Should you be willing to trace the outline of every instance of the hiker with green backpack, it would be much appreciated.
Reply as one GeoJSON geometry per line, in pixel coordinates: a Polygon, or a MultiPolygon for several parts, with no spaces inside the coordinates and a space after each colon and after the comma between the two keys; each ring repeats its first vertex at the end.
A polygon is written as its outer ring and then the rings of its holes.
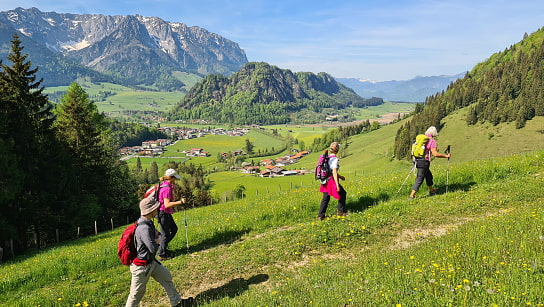
{"type": "Polygon", "coordinates": [[[424,179],[429,189],[430,195],[434,195],[437,191],[433,186],[434,185],[432,172],[430,170],[431,155],[438,158],[450,158],[451,153],[446,154],[446,155],[438,153],[436,140],[434,138],[438,136],[437,130],[435,126],[431,126],[427,130],[424,135],[419,135],[416,137],[416,141],[412,146],[412,154],[417,172],[417,176],[410,195],[411,199],[415,198],[415,196],[424,179]]]}

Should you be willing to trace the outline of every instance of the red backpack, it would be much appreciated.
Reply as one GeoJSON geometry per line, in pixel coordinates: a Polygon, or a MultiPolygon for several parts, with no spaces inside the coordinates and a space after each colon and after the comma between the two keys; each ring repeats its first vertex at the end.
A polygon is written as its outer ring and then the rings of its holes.
{"type": "Polygon", "coordinates": [[[118,243],[118,257],[123,265],[130,265],[136,257],[137,255],[135,237],[135,231],[138,224],[136,221],[135,223],[128,226],[124,231],[118,243]]]}

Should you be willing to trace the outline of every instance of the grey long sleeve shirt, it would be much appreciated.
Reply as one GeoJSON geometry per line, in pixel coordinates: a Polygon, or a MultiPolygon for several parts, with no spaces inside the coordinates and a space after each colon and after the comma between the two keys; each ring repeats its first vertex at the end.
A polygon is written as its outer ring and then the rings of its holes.
{"type": "Polygon", "coordinates": [[[136,240],[137,258],[150,262],[155,258],[155,254],[157,253],[159,245],[155,239],[156,230],[154,225],[152,221],[142,216],[138,220],[138,226],[136,229],[135,234],[136,240]]]}

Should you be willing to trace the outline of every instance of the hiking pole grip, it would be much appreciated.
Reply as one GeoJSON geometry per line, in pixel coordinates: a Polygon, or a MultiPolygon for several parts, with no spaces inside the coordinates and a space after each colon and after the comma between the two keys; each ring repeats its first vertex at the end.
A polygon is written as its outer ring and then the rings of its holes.
{"type": "MultiPolygon", "coordinates": [[[[448,145],[445,151],[445,154],[450,154],[451,145],[448,145]]],[[[450,158],[448,156],[448,162],[450,158]]]]}

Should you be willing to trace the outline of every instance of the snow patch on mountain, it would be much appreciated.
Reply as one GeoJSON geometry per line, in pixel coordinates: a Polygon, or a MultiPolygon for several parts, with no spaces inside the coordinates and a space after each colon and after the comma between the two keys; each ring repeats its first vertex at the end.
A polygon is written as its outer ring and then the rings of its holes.
{"type": "Polygon", "coordinates": [[[91,45],[88,41],[84,40],[80,42],[78,42],[72,41],[60,43],[61,49],[65,51],[73,51],[80,50],[87,47],[91,45]]]}

